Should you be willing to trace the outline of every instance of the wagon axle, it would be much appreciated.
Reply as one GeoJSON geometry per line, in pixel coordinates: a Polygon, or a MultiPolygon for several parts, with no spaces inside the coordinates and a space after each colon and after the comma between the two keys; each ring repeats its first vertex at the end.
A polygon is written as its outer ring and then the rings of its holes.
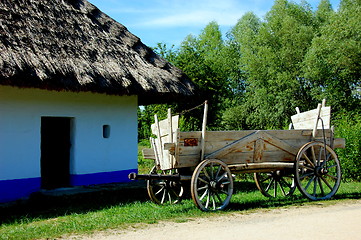
{"type": "Polygon", "coordinates": [[[328,170],[324,167],[318,166],[316,166],[314,172],[317,177],[321,177],[327,174],[328,174],[328,170]]]}

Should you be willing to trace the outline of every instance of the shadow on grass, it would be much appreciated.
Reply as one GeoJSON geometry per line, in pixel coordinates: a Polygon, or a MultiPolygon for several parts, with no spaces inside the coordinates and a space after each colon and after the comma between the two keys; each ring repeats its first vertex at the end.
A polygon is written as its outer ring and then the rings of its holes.
{"type": "MultiPolygon", "coordinates": [[[[7,224],[15,223],[28,222],[34,219],[42,219],[53,218],[73,214],[80,214],[109,208],[115,206],[123,205],[138,202],[145,202],[149,201],[146,189],[146,185],[144,181],[140,181],[133,184],[123,185],[109,185],[85,188],[85,191],[81,191],[73,194],[63,194],[56,191],[49,191],[33,194],[29,200],[12,204],[7,206],[0,206],[0,224],[9,223],[7,224]]],[[[281,207],[289,205],[301,205],[311,201],[304,197],[297,191],[295,195],[287,197],[267,198],[262,196],[259,192],[254,182],[250,181],[243,181],[239,182],[235,182],[234,190],[234,194],[230,203],[225,211],[239,211],[260,208],[281,207]]],[[[361,199],[361,191],[357,188],[347,187],[348,192],[340,191],[333,198],[334,200],[347,199],[361,199]]],[[[163,211],[183,212],[193,212],[196,206],[192,204],[190,194],[186,193],[186,204],[179,207],[167,208],[163,211]]],[[[189,186],[185,189],[189,190],[189,186]]]]}
{"type": "Polygon", "coordinates": [[[76,189],[69,189],[46,191],[32,194],[28,200],[19,201],[10,204],[0,205],[0,224],[20,222],[24,219],[51,218],[77,213],[78,214],[104,209],[114,206],[135,202],[144,202],[149,200],[146,190],[146,184],[140,181],[136,183],[103,185],[76,189]]]}
{"type": "MultiPolygon", "coordinates": [[[[260,208],[281,207],[291,205],[301,205],[305,203],[316,202],[304,197],[296,188],[296,192],[291,196],[285,196],[287,197],[281,196],[276,198],[258,197],[251,200],[243,201],[231,201],[229,205],[227,206],[227,210],[234,211],[255,209],[256,208],[260,208]]],[[[254,182],[235,182],[234,189],[234,195],[245,193],[258,192],[258,190],[254,182]]],[[[361,192],[356,189],[347,193],[341,192],[337,193],[333,196],[331,200],[361,199],[361,192]]]]}

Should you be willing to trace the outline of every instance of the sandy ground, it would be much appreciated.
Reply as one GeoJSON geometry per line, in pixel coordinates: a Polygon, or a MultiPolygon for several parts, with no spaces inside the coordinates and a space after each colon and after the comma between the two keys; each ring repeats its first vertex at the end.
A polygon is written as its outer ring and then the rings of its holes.
{"type": "Polygon", "coordinates": [[[232,215],[193,219],[183,223],[165,222],[143,226],[139,228],[124,230],[110,230],[96,233],[89,236],[78,236],[74,239],[90,240],[88,239],[109,240],[120,240],[124,239],[145,240],[194,240],[205,239],[209,240],[218,239],[236,240],[243,239],[261,240],[268,239],[286,240],[293,239],[325,239],[330,240],[335,239],[340,240],[344,239],[351,240],[361,239],[361,200],[348,200],[332,205],[325,203],[319,202],[314,205],[293,207],[268,210],[259,210],[247,213],[241,212],[232,215]]]}

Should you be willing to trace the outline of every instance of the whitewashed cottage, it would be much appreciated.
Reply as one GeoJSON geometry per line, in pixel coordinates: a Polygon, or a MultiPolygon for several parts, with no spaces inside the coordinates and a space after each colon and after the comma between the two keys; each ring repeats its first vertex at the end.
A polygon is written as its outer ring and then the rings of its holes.
{"type": "Polygon", "coordinates": [[[47,189],[128,181],[127,174],[137,170],[137,105],[169,102],[187,98],[194,95],[194,85],[182,72],[158,56],[122,25],[113,20],[91,4],[84,0],[0,0],[0,202],[8,202],[27,197],[32,193],[47,189]]]}

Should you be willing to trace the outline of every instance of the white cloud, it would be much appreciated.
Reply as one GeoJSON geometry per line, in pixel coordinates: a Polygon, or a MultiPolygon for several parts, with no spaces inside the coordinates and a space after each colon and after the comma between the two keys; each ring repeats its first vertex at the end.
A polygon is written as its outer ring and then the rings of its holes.
{"type": "Polygon", "coordinates": [[[167,27],[165,28],[182,26],[186,27],[190,25],[197,26],[203,26],[211,21],[215,21],[222,26],[229,26],[234,25],[241,16],[246,12],[252,10],[247,5],[260,1],[266,1],[264,0],[221,0],[223,1],[215,0],[186,0],[153,0],[151,1],[147,1],[147,7],[143,6],[129,6],[129,4],[123,7],[121,3],[111,9],[107,9],[108,13],[129,14],[133,15],[132,23],[128,26],[135,27],[158,28],[167,27]]]}
{"type": "Polygon", "coordinates": [[[172,14],[162,16],[140,24],[148,27],[152,26],[163,27],[173,27],[194,25],[199,26],[203,26],[212,21],[216,21],[218,24],[228,26],[234,25],[240,17],[245,12],[229,13],[223,12],[206,9],[201,10],[195,10],[191,11],[172,14]]]}

